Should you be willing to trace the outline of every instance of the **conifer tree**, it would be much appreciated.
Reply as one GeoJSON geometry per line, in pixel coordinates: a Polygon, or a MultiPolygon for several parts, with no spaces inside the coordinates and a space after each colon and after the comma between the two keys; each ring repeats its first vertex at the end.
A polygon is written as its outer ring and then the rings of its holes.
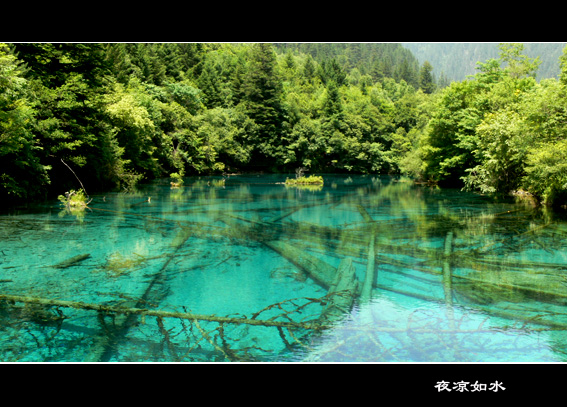
{"type": "Polygon", "coordinates": [[[283,116],[281,101],[282,85],[277,70],[276,56],[270,44],[257,43],[250,48],[249,59],[246,74],[243,80],[244,104],[248,115],[259,127],[258,138],[255,143],[259,153],[265,158],[274,156],[280,142],[279,138],[283,116]]]}
{"type": "Polygon", "coordinates": [[[433,68],[431,64],[427,61],[425,61],[422,66],[420,72],[419,82],[419,86],[425,94],[432,94],[435,90],[435,85],[432,73],[433,68]]]}

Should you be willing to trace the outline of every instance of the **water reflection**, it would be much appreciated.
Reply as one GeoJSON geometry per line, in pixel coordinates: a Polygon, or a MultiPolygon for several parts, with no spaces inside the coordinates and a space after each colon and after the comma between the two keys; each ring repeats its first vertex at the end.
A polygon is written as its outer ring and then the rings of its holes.
{"type": "Polygon", "coordinates": [[[81,217],[61,213],[57,203],[31,212],[0,215],[0,286],[2,290],[0,345],[7,360],[210,361],[284,360],[338,361],[563,361],[567,320],[565,283],[567,222],[515,199],[494,200],[478,195],[426,187],[388,177],[324,175],[325,185],[314,189],[284,186],[285,176],[244,176],[187,178],[181,187],[172,188],[167,181],[146,186],[135,193],[96,196],[81,217]],[[101,309],[86,304],[96,304],[115,308],[101,309]]]}
{"type": "Polygon", "coordinates": [[[310,351],[302,355],[301,360],[312,362],[531,362],[557,362],[557,356],[552,347],[552,333],[537,331],[531,332],[527,329],[513,324],[508,320],[498,320],[471,308],[459,306],[449,309],[440,304],[416,300],[411,302],[393,295],[381,295],[375,297],[372,301],[354,308],[352,313],[339,324],[324,333],[316,342],[310,351]]]}

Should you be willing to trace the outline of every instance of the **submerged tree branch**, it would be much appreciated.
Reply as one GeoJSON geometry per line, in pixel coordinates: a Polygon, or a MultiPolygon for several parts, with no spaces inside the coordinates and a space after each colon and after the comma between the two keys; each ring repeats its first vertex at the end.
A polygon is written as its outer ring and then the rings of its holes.
{"type": "Polygon", "coordinates": [[[27,304],[36,304],[46,306],[53,306],[76,309],[97,311],[105,313],[128,314],[166,318],[175,318],[194,321],[206,321],[231,324],[240,324],[271,327],[295,328],[304,329],[323,329],[325,326],[315,322],[306,322],[306,323],[287,321],[261,320],[255,319],[228,317],[223,317],[212,315],[195,314],[184,312],[176,312],[128,307],[120,307],[109,305],[105,305],[72,301],[58,300],[24,296],[0,294],[0,300],[11,302],[19,302],[27,304]]]}

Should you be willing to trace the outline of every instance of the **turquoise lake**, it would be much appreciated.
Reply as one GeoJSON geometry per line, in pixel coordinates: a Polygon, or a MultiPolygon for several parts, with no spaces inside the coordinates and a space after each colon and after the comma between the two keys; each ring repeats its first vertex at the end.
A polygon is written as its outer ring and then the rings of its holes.
{"type": "Polygon", "coordinates": [[[476,194],[417,185],[387,176],[324,175],[324,186],[285,186],[286,175],[244,175],[186,178],[182,187],[172,188],[168,179],[141,186],[135,193],[111,193],[93,196],[86,210],[68,212],[56,201],[31,209],[0,214],[0,362],[511,362],[565,362],[567,358],[567,221],[549,212],[511,198],[499,200],[476,194]]]}

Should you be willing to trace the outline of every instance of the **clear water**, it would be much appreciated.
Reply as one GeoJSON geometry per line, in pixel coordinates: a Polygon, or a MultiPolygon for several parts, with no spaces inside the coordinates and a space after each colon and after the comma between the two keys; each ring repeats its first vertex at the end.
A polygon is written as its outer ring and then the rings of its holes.
{"type": "Polygon", "coordinates": [[[166,181],[142,187],[135,193],[118,193],[95,196],[85,212],[68,213],[56,202],[34,210],[0,215],[0,361],[5,362],[234,362],[249,361],[272,362],[562,362],[566,360],[567,330],[567,223],[518,201],[496,201],[474,194],[417,186],[386,177],[325,175],[324,187],[297,188],[283,185],[286,176],[242,176],[186,178],[184,186],[172,189],[166,181]],[[350,296],[338,289],[333,293],[332,282],[347,258],[354,269],[355,284],[350,296]],[[325,311],[338,298],[347,302],[329,318],[325,311]],[[157,314],[123,313],[124,309],[151,310],[157,314]],[[320,270],[331,270],[331,281],[318,278],[320,270]]]}

